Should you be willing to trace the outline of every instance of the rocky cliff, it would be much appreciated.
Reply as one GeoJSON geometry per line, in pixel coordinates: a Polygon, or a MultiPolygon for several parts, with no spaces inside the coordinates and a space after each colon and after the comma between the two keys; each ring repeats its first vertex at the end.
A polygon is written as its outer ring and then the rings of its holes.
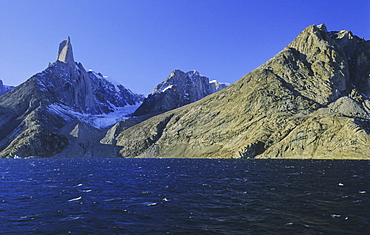
{"type": "Polygon", "coordinates": [[[123,131],[115,139],[119,157],[167,157],[204,158],[296,158],[369,159],[370,155],[370,92],[370,42],[353,35],[350,31],[341,31],[329,32],[324,25],[312,25],[305,29],[290,44],[274,57],[230,86],[197,102],[156,116],[123,131]]]}
{"type": "Polygon", "coordinates": [[[15,88],[12,86],[10,86],[4,85],[2,80],[0,80],[0,95],[1,95],[13,89],[15,88]]]}
{"type": "Polygon", "coordinates": [[[134,115],[137,116],[148,114],[156,114],[171,110],[199,100],[226,87],[227,86],[214,80],[210,82],[208,78],[199,74],[199,72],[195,71],[184,72],[180,70],[174,70],[169,76],[168,78],[156,86],[152,92],[144,101],[142,105],[135,111],[134,115]]]}

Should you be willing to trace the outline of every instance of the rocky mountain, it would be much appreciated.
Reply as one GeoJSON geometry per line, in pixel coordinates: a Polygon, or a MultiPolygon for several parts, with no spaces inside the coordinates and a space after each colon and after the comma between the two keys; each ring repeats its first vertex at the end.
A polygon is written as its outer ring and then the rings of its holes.
{"type": "Polygon", "coordinates": [[[12,86],[10,86],[4,85],[2,80],[0,80],[0,95],[1,95],[13,89],[15,88],[12,86]]]}
{"type": "Polygon", "coordinates": [[[140,107],[135,111],[134,115],[138,116],[152,113],[153,114],[163,113],[163,112],[178,108],[201,99],[226,87],[226,84],[220,83],[215,80],[211,81],[206,77],[201,75],[196,71],[190,71],[186,73],[180,70],[174,70],[166,80],[156,86],[152,92],[144,101],[140,107]]]}
{"type": "MultiPolygon", "coordinates": [[[[233,84],[198,101],[153,117],[132,127],[112,135],[112,142],[116,147],[117,155],[123,157],[152,157],[213,158],[296,158],[369,159],[370,155],[370,79],[370,42],[356,36],[345,30],[329,32],[325,25],[312,25],[305,29],[284,49],[268,61],[233,84]]],[[[164,90],[165,86],[157,88],[164,90]]]]}
{"type": "Polygon", "coordinates": [[[76,145],[75,152],[84,152],[80,156],[89,155],[91,148],[86,142],[92,145],[93,140],[80,137],[92,133],[96,133],[92,136],[99,139],[99,128],[107,126],[107,120],[114,123],[122,118],[141,103],[144,97],[133,93],[121,85],[112,83],[99,73],[91,71],[87,72],[81,64],[74,61],[72,46],[69,37],[60,44],[56,63],[49,64],[48,68],[41,72],[36,74],[25,82],[14,89],[0,96],[0,130],[0,157],[9,157],[16,155],[23,157],[31,156],[46,157],[58,154],[68,146],[76,145]],[[112,112],[122,116],[109,116],[112,112]]]}

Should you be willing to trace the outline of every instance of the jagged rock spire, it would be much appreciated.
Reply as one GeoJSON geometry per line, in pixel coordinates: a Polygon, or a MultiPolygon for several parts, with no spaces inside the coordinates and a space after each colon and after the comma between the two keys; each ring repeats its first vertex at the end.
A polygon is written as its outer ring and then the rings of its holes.
{"type": "Polygon", "coordinates": [[[0,95],[4,93],[5,93],[5,88],[4,88],[2,80],[0,78],[0,95]]]}
{"type": "Polygon", "coordinates": [[[70,40],[70,38],[69,35],[67,39],[62,41],[59,45],[59,48],[57,60],[63,62],[63,63],[74,64],[74,61],[72,47],[70,40]]]}

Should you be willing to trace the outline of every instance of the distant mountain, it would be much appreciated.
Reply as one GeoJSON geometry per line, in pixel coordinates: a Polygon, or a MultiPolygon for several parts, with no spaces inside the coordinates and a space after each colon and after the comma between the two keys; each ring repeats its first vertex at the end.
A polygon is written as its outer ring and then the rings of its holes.
{"type": "MultiPolygon", "coordinates": [[[[214,158],[287,158],[342,159],[369,159],[370,145],[370,65],[370,42],[356,36],[345,30],[328,32],[325,25],[312,25],[301,32],[296,39],[274,57],[230,86],[199,101],[153,117],[139,124],[112,135],[119,157],[149,157],[214,158]]],[[[168,87],[164,86],[157,89],[163,91],[168,87]]]]}
{"type": "Polygon", "coordinates": [[[227,85],[214,80],[210,82],[208,78],[200,75],[198,71],[190,71],[186,73],[180,70],[174,70],[166,80],[156,86],[151,94],[147,97],[139,108],[135,111],[134,115],[138,116],[151,113],[154,114],[162,113],[185,105],[197,101],[226,87],[227,85]]]}
{"type": "Polygon", "coordinates": [[[15,155],[23,157],[32,156],[44,157],[58,154],[65,148],[78,141],[75,150],[83,156],[92,153],[85,142],[91,142],[91,138],[83,141],[80,137],[84,133],[94,133],[94,137],[98,138],[98,128],[112,125],[134,110],[142,101],[144,96],[135,94],[121,85],[113,83],[99,73],[91,71],[87,72],[81,64],[74,61],[72,47],[69,37],[59,45],[57,61],[49,65],[47,69],[33,76],[25,82],[14,89],[0,96],[0,150],[0,157],[9,157],[15,155]],[[121,116],[111,115],[112,112],[121,116]]]}
{"type": "Polygon", "coordinates": [[[13,87],[15,86],[10,86],[4,85],[2,80],[0,80],[0,95],[1,95],[15,88],[13,87]]]}

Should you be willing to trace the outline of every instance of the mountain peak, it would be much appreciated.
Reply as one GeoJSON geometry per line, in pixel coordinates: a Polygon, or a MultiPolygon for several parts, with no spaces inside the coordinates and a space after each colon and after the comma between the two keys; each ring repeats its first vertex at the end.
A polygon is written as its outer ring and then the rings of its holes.
{"type": "Polygon", "coordinates": [[[194,70],[186,72],[176,69],[162,82],[155,87],[151,94],[144,100],[142,105],[135,111],[134,115],[139,116],[151,113],[162,113],[185,105],[201,99],[219,90],[220,90],[227,86],[214,80],[210,82],[208,78],[201,75],[198,71],[194,70]]]}
{"type": "Polygon", "coordinates": [[[59,45],[59,48],[57,60],[58,61],[69,64],[74,64],[74,61],[72,47],[70,40],[70,38],[68,35],[67,39],[63,40],[59,45]]]}
{"type": "Polygon", "coordinates": [[[321,25],[317,25],[317,28],[321,30],[322,31],[327,32],[327,28],[325,24],[319,24],[321,25]]]}

